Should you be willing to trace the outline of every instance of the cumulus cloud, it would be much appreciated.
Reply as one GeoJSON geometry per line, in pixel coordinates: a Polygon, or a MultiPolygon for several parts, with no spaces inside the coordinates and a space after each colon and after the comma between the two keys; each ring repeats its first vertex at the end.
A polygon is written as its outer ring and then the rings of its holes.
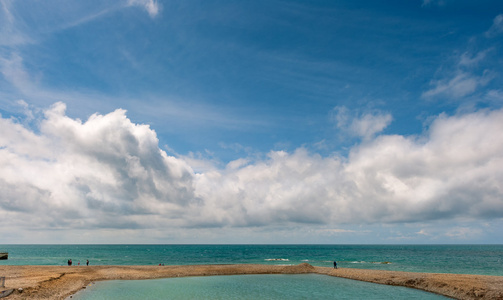
{"type": "Polygon", "coordinates": [[[367,199],[372,198],[375,209],[371,211],[374,216],[380,215],[390,221],[452,218],[457,216],[486,217],[502,216],[503,203],[499,198],[503,189],[496,183],[502,178],[503,172],[494,168],[502,163],[502,155],[499,153],[503,146],[503,140],[495,133],[502,129],[503,123],[500,119],[503,115],[503,111],[491,112],[483,112],[453,117],[441,116],[436,119],[424,140],[407,138],[400,136],[381,136],[370,144],[359,147],[352,151],[347,169],[362,195],[367,199]]]}
{"type": "Polygon", "coordinates": [[[337,204],[338,200],[344,197],[343,191],[338,195],[334,194],[332,185],[343,181],[341,170],[341,162],[335,158],[325,159],[316,155],[311,155],[304,149],[300,148],[292,154],[281,151],[273,151],[269,153],[268,159],[237,168],[233,162],[226,170],[209,172],[197,175],[196,183],[196,192],[199,198],[204,199],[206,206],[211,209],[204,210],[200,222],[204,224],[211,224],[218,226],[229,224],[236,226],[256,226],[290,222],[319,224],[330,222],[335,208],[331,207],[330,203],[337,204]]]}
{"type": "Polygon", "coordinates": [[[152,18],[157,16],[160,10],[160,6],[157,0],[128,0],[128,4],[130,5],[134,5],[143,7],[148,13],[152,18]]]}
{"type": "Polygon", "coordinates": [[[324,157],[300,148],[293,152],[271,151],[264,160],[243,158],[230,162],[224,169],[215,167],[196,173],[182,157],[169,156],[159,148],[156,134],[149,126],[132,123],[121,109],[105,115],[93,114],[86,122],[66,116],[64,103],[57,103],[47,110],[37,130],[33,130],[11,119],[0,118],[0,216],[10,215],[4,226],[48,228],[130,228],[202,228],[217,227],[236,228],[309,224],[335,226],[342,224],[411,223],[431,220],[482,219],[495,219],[503,217],[503,137],[503,110],[485,111],[453,116],[439,115],[422,136],[379,135],[353,147],[347,157],[334,156],[324,157]]]}
{"type": "Polygon", "coordinates": [[[0,207],[5,210],[22,212],[35,210],[42,220],[39,226],[48,227],[82,227],[103,226],[134,227],[149,226],[149,215],[164,215],[169,216],[194,201],[191,168],[181,161],[169,156],[158,148],[158,141],[155,133],[146,125],[136,125],[131,123],[123,110],[118,110],[106,115],[93,115],[85,123],[65,116],[65,104],[58,103],[45,112],[45,117],[41,122],[39,135],[9,119],[1,119],[0,158],[0,183],[3,193],[0,199],[0,207]]]}
{"type": "Polygon", "coordinates": [[[232,224],[236,226],[269,224],[273,222],[336,223],[414,222],[426,220],[449,219],[460,217],[483,218],[497,218],[503,215],[502,190],[498,183],[503,177],[503,171],[499,171],[503,164],[503,140],[498,133],[503,129],[503,111],[497,111],[450,117],[440,115],[424,137],[418,138],[389,135],[380,136],[371,141],[354,148],[347,159],[336,157],[323,157],[309,154],[305,149],[299,149],[293,153],[271,152],[268,159],[239,169],[227,170],[198,175],[196,192],[206,203],[221,210],[212,211],[216,215],[204,217],[218,223],[232,224]]]}

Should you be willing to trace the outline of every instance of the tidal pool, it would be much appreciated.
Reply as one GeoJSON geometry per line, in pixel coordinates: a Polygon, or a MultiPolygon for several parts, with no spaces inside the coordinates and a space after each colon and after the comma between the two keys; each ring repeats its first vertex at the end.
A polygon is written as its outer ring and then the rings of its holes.
{"type": "Polygon", "coordinates": [[[291,300],[298,299],[427,299],[450,299],[443,296],[408,288],[382,285],[316,274],[302,274],[288,275],[283,274],[279,275],[241,275],[171,278],[148,280],[119,280],[98,282],[77,293],[71,299],[84,300],[111,299],[223,299],[265,299],[280,300],[287,299],[291,300]]]}

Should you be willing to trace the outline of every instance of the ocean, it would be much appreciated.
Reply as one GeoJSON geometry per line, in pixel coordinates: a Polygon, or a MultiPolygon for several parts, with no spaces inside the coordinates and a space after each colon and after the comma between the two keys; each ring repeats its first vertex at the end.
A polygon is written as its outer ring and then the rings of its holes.
{"type": "MultiPolygon", "coordinates": [[[[91,265],[160,265],[221,264],[255,264],[292,265],[307,263],[316,266],[332,267],[335,259],[341,268],[353,268],[423,272],[493,275],[503,276],[503,245],[0,245],[0,252],[9,252],[9,260],[0,260],[0,265],[66,265],[68,260],[72,259],[74,265],[84,266],[88,259],[91,265]]],[[[173,278],[136,281],[118,281],[96,282],[71,298],[80,300],[118,299],[308,299],[448,299],[444,297],[412,289],[368,283],[314,274],[300,274],[298,275],[252,275],[173,278]]]]}
{"type": "Polygon", "coordinates": [[[337,261],[339,267],[420,272],[474,274],[503,276],[503,245],[0,245],[0,252],[9,252],[9,260],[0,260],[0,265],[66,265],[68,259],[72,259],[74,265],[84,265],[87,259],[93,265],[156,265],[161,264],[172,265],[207,264],[259,264],[294,265],[306,262],[315,266],[333,266],[333,260],[337,261]]]}

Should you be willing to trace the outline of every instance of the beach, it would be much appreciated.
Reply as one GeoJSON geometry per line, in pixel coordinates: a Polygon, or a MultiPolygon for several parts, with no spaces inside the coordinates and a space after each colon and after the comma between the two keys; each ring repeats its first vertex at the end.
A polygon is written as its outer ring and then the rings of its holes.
{"type": "Polygon", "coordinates": [[[14,289],[13,293],[4,299],[65,299],[94,282],[106,280],[133,280],[196,276],[235,275],[250,274],[301,274],[314,273],[388,285],[401,286],[418,289],[458,299],[503,299],[503,276],[471,275],[406,272],[343,268],[335,269],[327,267],[316,267],[303,263],[295,266],[261,265],[257,264],[211,265],[157,266],[0,266],[0,276],[6,277],[4,290],[14,289]]]}

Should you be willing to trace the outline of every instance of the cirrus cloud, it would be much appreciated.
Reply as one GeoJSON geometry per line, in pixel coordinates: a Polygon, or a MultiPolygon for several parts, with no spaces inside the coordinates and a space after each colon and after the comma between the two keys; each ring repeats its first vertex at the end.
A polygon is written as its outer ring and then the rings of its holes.
{"type": "Polygon", "coordinates": [[[493,21],[493,25],[490,28],[485,34],[485,35],[487,38],[491,38],[503,33],[503,14],[500,14],[496,16],[493,21]]]}

